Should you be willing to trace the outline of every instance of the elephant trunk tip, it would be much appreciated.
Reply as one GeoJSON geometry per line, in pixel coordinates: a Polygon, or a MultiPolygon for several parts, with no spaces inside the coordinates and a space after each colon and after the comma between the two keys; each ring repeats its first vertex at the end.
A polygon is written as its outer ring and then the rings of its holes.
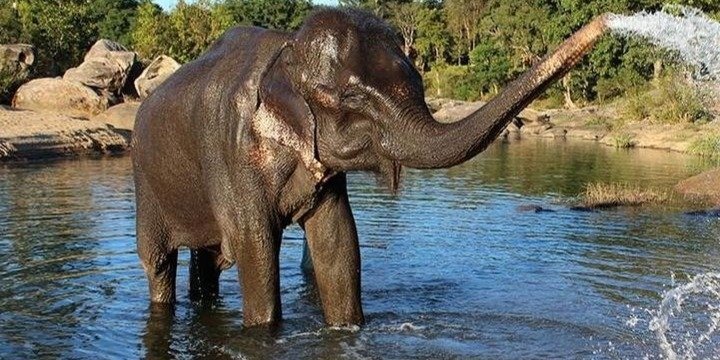
{"type": "Polygon", "coordinates": [[[558,49],[538,65],[537,70],[538,80],[544,80],[564,73],[568,71],[579,62],[582,58],[592,47],[609,29],[609,24],[613,14],[606,13],[597,17],[577,31],[573,35],[560,45],[558,49]]]}

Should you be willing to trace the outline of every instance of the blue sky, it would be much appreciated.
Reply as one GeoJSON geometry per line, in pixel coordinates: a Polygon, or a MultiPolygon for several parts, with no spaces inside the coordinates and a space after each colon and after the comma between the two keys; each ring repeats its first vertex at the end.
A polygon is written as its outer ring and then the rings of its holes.
{"type": "MultiPolygon", "coordinates": [[[[160,4],[163,8],[167,9],[172,7],[177,1],[178,0],[153,0],[157,3],[160,4]]],[[[333,5],[337,5],[339,1],[335,0],[312,0],[314,4],[333,5]]]]}

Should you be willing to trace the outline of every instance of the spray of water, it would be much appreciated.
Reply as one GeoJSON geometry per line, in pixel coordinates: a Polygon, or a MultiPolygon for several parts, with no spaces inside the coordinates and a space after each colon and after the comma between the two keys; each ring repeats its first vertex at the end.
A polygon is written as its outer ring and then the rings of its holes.
{"type": "Polygon", "coordinates": [[[650,330],[654,332],[664,356],[669,360],[707,358],[718,359],[718,348],[716,332],[720,326],[720,273],[707,273],[696,275],[686,284],[674,288],[665,294],[659,308],[650,322],[650,330]]]}
{"type": "Polygon", "coordinates": [[[627,36],[638,36],[646,39],[655,45],[669,50],[676,51],[681,60],[697,68],[697,76],[703,79],[714,80],[720,79],[720,23],[713,20],[696,8],[674,6],[655,13],[643,12],[631,16],[617,15],[609,15],[607,22],[608,27],[616,33],[627,36]]]}

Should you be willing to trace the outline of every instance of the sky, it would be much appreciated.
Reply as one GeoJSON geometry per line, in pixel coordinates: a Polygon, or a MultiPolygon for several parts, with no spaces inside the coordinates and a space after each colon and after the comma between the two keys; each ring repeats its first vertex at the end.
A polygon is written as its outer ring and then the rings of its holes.
{"type": "MultiPolygon", "coordinates": [[[[163,8],[168,9],[172,7],[177,1],[178,0],[153,0],[157,3],[160,4],[163,8]]],[[[312,2],[316,4],[327,5],[337,5],[339,1],[335,0],[312,0],[312,2]]]]}

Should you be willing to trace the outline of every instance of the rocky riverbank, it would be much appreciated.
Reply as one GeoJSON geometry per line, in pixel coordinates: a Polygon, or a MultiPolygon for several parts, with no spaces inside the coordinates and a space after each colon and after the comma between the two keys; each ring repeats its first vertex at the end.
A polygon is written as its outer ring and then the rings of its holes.
{"type": "MultiPolygon", "coordinates": [[[[617,110],[612,107],[594,107],[576,109],[554,109],[541,111],[530,108],[523,111],[518,117],[523,126],[519,127],[514,124],[509,125],[503,135],[505,138],[516,139],[527,137],[559,138],[597,141],[608,146],[647,148],[689,153],[696,153],[697,145],[710,140],[720,140],[720,121],[715,121],[701,125],[689,124],[665,125],[644,121],[629,123],[618,121],[617,110]],[[620,122],[623,126],[616,126],[620,122]]],[[[464,117],[483,106],[485,102],[467,102],[439,99],[433,99],[428,101],[439,121],[452,122],[464,117]]]]}
{"type": "Polygon", "coordinates": [[[11,161],[21,161],[45,159],[59,157],[95,154],[108,154],[121,153],[129,149],[129,137],[121,131],[104,122],[89,120],[76,119],[65,115],[46,113],[0,107],[0,160],[11,161]]]}
{"type": "MultiPolygon", "coordinates": [[[[66,71],[62,77],[34,79],[19,86],[12,98],[12,107],[0,106],[0,161],[24,161],[89,154],[121,153],[130,148],[130,137],[139,103],[181,66],[168,56],[160,56],[147,66],[140,62],[136,53],[115,42],[103,39],[96,42],[89,50],[81,64],[66,71]]],[[[0,71],[24,75],[33,63],[34,47],[27,45],[0,46],[0,71]]]]}

